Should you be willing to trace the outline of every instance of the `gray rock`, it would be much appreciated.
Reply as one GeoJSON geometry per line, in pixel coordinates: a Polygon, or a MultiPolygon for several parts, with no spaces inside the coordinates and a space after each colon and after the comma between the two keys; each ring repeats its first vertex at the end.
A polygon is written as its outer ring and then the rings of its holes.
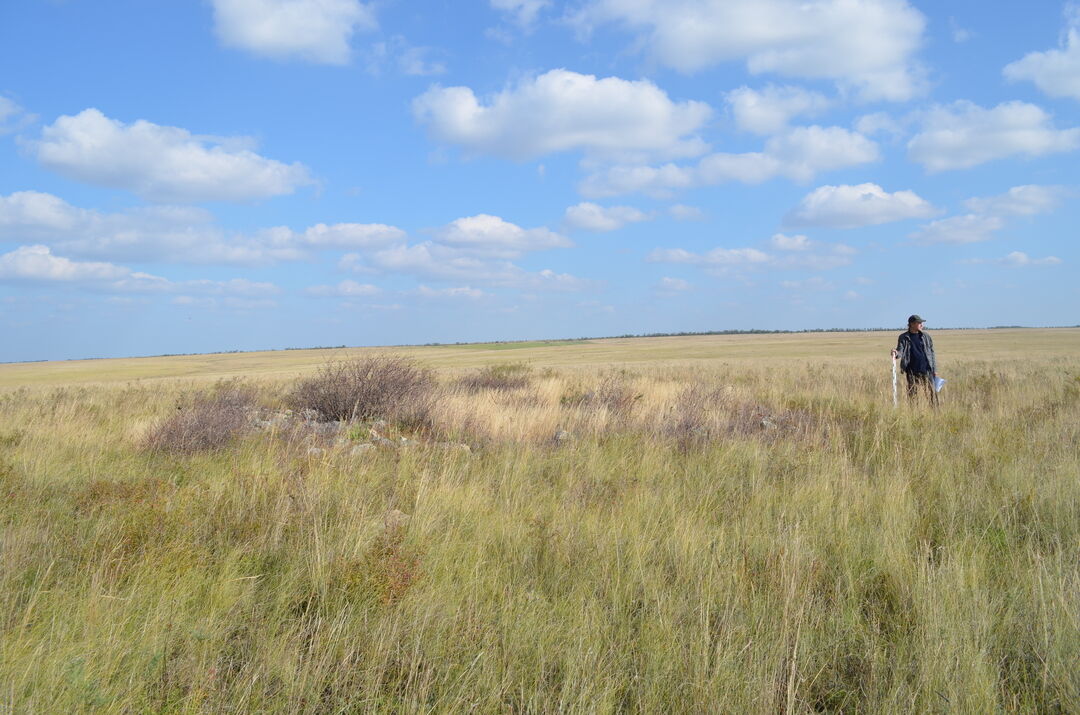
{"type": "Polygon", "coordinates": [[[567,431],[559,428],[552,437],[552,441],[557,445],[566,444],[572,440],[572,435],[567,431]]]}
{"type": "Polygon", "coordinates": [[[319,456],[323,454],[324,450],[318,447],[310,447],[307,451],[308,456],[319,456]]]}
{"type": "Polygon", "coordinates": [[[376,449],[375,445],[368,443],[363,443],[352,447],[349,451],[350,456],[362,456],[372,452],[376,449]]]}

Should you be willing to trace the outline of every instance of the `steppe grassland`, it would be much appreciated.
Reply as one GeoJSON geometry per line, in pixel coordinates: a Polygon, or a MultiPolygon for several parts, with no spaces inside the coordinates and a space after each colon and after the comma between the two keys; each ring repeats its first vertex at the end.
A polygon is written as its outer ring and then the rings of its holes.
{"type": "MultiPolygon", "coordinates": [[[[308,351],[0,367],[0,707],[17,712],[383,711],[978,712],[1077,712],[1080,643],[1080,330],[939,332],[935,336],[948,384],[941,409],[892,407],[888,355],[894,333],[664,338],[514,347],[452,346],[397,350],[438,369],[441,388],[427,435],[388,425],[389,437],[422,437],[418,446],[362,451],[322,442],[322,453],[296,431],[251,432],[225,449],[185,456],[147,452],[142,442],[186,393],[237,373],[254,377],[266,408],[278,408],[293,379],[325,361],[368,351],[308,351]],[[486,364],[530,363],[524,388],[469,391],[458,380],[486,364]],[[470,454],[434,442],[469,442],[470,454]],[[558,429],[573,436],[558,446],[551,438],[558,429]]],[[[366,439],[367,424],[347,434],[366,439]]]]}

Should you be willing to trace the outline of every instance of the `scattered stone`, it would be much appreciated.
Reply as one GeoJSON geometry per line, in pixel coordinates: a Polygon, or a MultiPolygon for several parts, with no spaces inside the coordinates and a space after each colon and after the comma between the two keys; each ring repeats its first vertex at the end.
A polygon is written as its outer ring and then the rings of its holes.
{"type": "Polygon", "coordinates": [[[317,447],[310,447],[307,451],[308,456],[318,456],[324,454],[324,449],[317,447]]]}
{"type": "Polygon", "coordinates": [[[567,430],[559,429],[554,433],[552,440],[556,445],[560,445],[565,444],[572,440],[572,436],[567,430]]]}
{"type": "Polygon", "coordinates": [[[362,443],[351,448],[349,452],[350,456],[362,456],[375,450],[375,445],[370,443],[362,443]]]}
{"type": "Polygon", "coordinates": [[[388,422],[384,419],[379,419],[372,422],[372,426],[379,429],[384,429],[388,426],[388,422]]]}
{"type": "Polygon", "coordinates": [[[394,443],[390,440],[384,437],[378,436],[377,435],[372,437],[372,443],[376,445],[383,446],[394,446],[394,443]]]}
{"type": "Polygon", "coordinates": [[[765,417],[761,419],[760,424],[763,430],[771,431],[777,429],[776,423],[772,421],[769,417],[765,417]]]}
{"type": "Polygon", "coordinates": [[[304,421],[309,422],[314,422],[319,420],[320,415],[315,409],[306,408],[301,411],[300,416],[304,421]]]}
{"type": "Polygon", "coordinates": [[[400,437],[399,446],[404,447],[410,447],[418,445],[419,443],[417,440],[409,439],[405,437],[400,437]]]}

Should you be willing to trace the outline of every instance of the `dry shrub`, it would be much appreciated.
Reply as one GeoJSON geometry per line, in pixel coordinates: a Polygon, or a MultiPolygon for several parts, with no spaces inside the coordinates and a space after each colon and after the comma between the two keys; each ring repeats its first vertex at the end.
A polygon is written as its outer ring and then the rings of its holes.
{"type": "Polygon", "coordinates": [[[565,392],[560,399],[560,404],[567,407],[603,408],[615,416],[626,416],[636,402],[643,396],[634,391],[625,376],[619,373],[612,373],[604,376],[596,387],[590,390],[583,389],[579,386],[572,387],[565,392]]]}
{"type": "Polygon", "coordinates": [[[149,450],[185,454],[216,449],[226,446],[250,426],[250,413],[256,406],[257,392],[254,387],[237,380],[219,382],[212,390],[194,393],[183,398],[177,406],[177,412],[159,425],[146,439],[145,445],[149,450]]]}
{"type": "Polygon", "coordinates": [[[427,423],[435,400],[436,381],[431,371],[421,367],[409,358],[391,355],[362,358],[348,361],[331,362],[321,366],[315,376],[300,381],[287,398],[289,406],[298,411],[309,409],[316,412],[320,420],[325,421],[381,418],[409,425],[418,426],[427,423]]]}
{"type": "Polygon", "coordinates": [[[530,384],[532,368],[526,363],[501,363],[487,366],[472,374],[464,376],[456,381],[456,385],[467,392],[475,393],[486,390],[503,391],[509,391],[525,388],[530,384]]]}
{"type": "Polygon", "coordinates": [[[770,409],[761,403],[738,401],[724,388],[709,388],[703,385],[692,385],[683,390],[658,427],[657,432],[683,448],[723,438],[756,438],[768,441],[784,438],[809,436],[818,425],[811,413],[802,410],[770,409]]]}

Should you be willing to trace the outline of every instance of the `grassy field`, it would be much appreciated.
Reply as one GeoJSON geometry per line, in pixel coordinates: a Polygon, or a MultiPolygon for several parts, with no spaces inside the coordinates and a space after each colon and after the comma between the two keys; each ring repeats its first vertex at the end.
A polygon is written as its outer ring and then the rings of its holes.
{"type": "Polygon", "coordinates": [[[0,712],[350,713],[355,712],[1080,712],[1080,329],[934,332],[946,386],[940,408],[892,403],[888,356],[896,333],[748,335],[395,348],[435,373],[421,415],[392,410],[343,425],[303,420],[292,394],[328,360],[387,354],[386,350],[348,349],[0,365],[0,712]],[[153,438],[177,415],[197,417],[227,377],[248,383],[244,423],[214,448],[163,449],[153,438]]]}

